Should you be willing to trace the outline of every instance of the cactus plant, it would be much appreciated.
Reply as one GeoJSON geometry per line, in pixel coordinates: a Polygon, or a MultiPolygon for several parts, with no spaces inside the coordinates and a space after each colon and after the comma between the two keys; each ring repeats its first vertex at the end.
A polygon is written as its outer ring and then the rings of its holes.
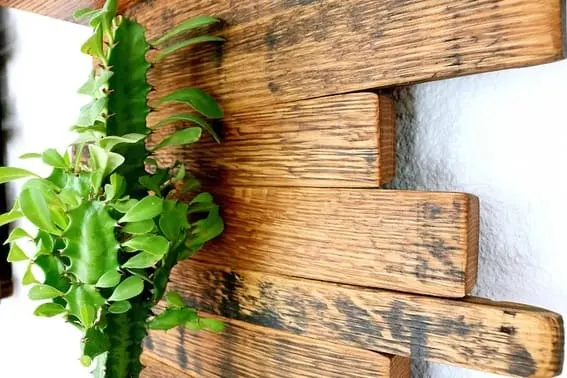
{"type": "Polygon", "coordinates": [[[143,340],[149,329],[167,330],[179,326],[217,331],[223,328],[221,322],[200,317],[195,309],[186,306],[180,294],[166,291],[169,275],[175,263],[193,255],[208,241],[224,231],[218,207],[211,194],[199,191],[199,184],[179,162],[169,167],[159,167],[152,155],[159,148],[196,143],[205,129],[218,139],[208,120],[221,118],[223,113],[216,101],[200,88],[184,88],[164,96],[157,103],[183,102],[193,111],[163,119],[156,127],[182,119],[193,126],[175,132],[148,150],[146,140],[153,130],[147,126],[146,119],[151,110],[146,99],[151,89],[146,77],[151,65],[179,49],[196,43],[222,41],[220,37],[194,34],[219,20],[213,17],[196,17],[183,23],[152,43],[146,40],[144,28],[134,21],[116,14],[116,0],[108,0],[102,9],[77,11],[74,16],[88,21],[95,31],[80,50],[94,58],[96,67],[79,92],[91,96],[93,100],[82,108],[74,129],[78,134],[78,139],[61,154],[55,149],[22,155],[22,158],[38,158],[54,169],[46,179],[22,168],[0,167],[0,183],[27,177],[12,210],[0,216],[1,226],[24,217],[38,228],[35,236],[19,228],[13,229],[6,242],[11,244],[8,260],[12,262],[27,262],[28,267],[23,278],[23,285],[33,285],[29,292],[30,299],[45,301],[34,311],[37,316],[51,317],[60,315],[83,332],[81,362],[88,366],[96,359],[95,376],[111,378],[138,377],[143,367],[140,361],[143,340]],[[29,257],[18,243],[25,239],[32,241],[36,252],[29,257]],[[167,301],[166,309],[157,315],[151,310],[163,297],[167,301]],[[160,47],[152,62],[147,60],[147,51],[160,47]],[[34,265],[44,272],[41,282],[34,276],[34,265]],[[189,203],[178,200],[180,192],[189,193],[189,203]]]}

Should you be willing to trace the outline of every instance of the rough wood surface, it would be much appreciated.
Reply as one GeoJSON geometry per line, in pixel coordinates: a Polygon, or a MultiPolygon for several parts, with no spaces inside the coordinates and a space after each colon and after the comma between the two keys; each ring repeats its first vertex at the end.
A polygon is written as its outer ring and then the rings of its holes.
{"type": "MultiPolygon", "coordinates": [[[[106,0],[2,0],[0,6],[4,6],[32,12],[51,17],[61,19],[68,21],[74,21],[72,15],[74,11],[84,8],[89,8],[96,9],[102,7],[105,1],[106,0]]],[[[118,0],[119,12],[122,12],[140,0],[118,0]]]]}
{"type": "Polygon", "coordinates": [[[13,282],[10,280],[0,280],[0,298],[10,297],[13,293],[13,282]]]}
{"type": "Polygon", "coordinates": [[[371,349],[379,352],[419,358],[507,375],[526,377],[550,377],[560,374],[563,363],[564,333],[561,315],[541,309],[522,305],[476,299],[454,300],[399,293],[383,290],[361,288],[245,271],[233,271],[187,260],[174,269],[170,286],[183,294],[188,303],[206,312],[294,333],[307,337],[371,349]]]}
{"type": "Polygon", "coordinates": [[[178,377],[187,378],[199,378],[199,377],[190,375],[189,373],[183,372],[155,358],[151,355],[147,353],[144,353],[141,359],[142,363],[145,367],[141,375],[142,378],[180,378],[178,377]]]}
{"type": "MultiPolygon", "coordinates": [[[[166,164],[180,159],[203,181],[215,186],[238,185],[341,187],[376,187],[390,181],[394,174],[395,147],[394,114],[392,98],[387,94],[360,93],[320,98],[282,104],[250,112],[243,111],[232,114],[224,119],[220,129],[223,135],[222,144],[218,144],[209,136],[204,136],[200,142],[185,148],[165,149],[159,152],[160,162],[166,164]]],[[[150,125],[183,108],[171,107],[152,115],[150,125]]],[[[153,141],[157,142],[173,131],[173,126],[157,130],[153,141]]]]}
{"type": "Polygon", "coordinates": [[[250,378],[262,377],[341,378],[387,378],[391,377],[402,378],[409,378],[409,360],[404,357],[388,356],[366,350],[310,339],[271,329],[237,321],[230,321],[221,335],[208,332],[192,332],[183,328],[179,328],[168,332],[159,331],[151,332],[146,341],[146,353],[182,371],[198,377],[221,378],[235,377],[250,378]]]}
{"type": "Polygon", "coordinates": [[[228,39],[223,46],[197,47],[181,51],[157,65],[150,78],[159,91],[194,85],[204,87],[218,96],[229,114],[264,105],[380,87],[387,87],[493,70],[539,64],[557,60],[563,57],[562,0],[489,0],[481,1],[459,0],[426,0],[412,1],[386,0],[217,0],[155,0],[137,4],[126,12],[148,28],[148,36],[154,37],[189,17],[204,14],[216,15],[226,21],[226,26],[220,33],[228,39]]]}
{"type": "Polygon", "coordinates": [[[222,262],[234,268],[268,272],[326,281],[449,297],[461,297],[470,292],[476,280],[478,247],[478,198],[460,193],[420,192],[366,189],[282,188],[256,188],[228,187],[214,190],[217,200],[221,204],[226,227],[223,235],[210,243],[194,257],[199,260],[213,263],[222,262]]]}

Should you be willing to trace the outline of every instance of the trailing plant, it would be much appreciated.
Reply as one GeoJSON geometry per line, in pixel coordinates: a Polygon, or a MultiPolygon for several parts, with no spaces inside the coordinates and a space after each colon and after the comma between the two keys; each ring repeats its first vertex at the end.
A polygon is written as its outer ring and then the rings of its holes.
{"type": "Polygon", "coordinates": [[[23,178],[29,178],[24,184],[12,210],[0,216],[1,225],[26,217],[37,229],[33,236],[21,228],[14,228],[6,241],[11,245],[8,261],[28,263],[22,284],[32,286],[29,292],[30,299],[43,301],[34,312],[37,316],[51,317],[60,315],[83,332],[81,362],[88,367],[96,358],[95,376],[113,378],[138,377],[143,367],[140,361],[143,340],[148,329],[167,330],[177,326],[218,331],[224,326],[216,320],[201,318],[195,309],[188,307],[179,293],[165,291],[170,273],[178,261],[189,258],[224,229],[218,206],[210,193],[199,191],[199,183],[180,162],[168,167],[158,166],[152,154],[161,148],[196,143],[204,130],[218,138],[208,121],[224,116],[216,100],[199,88],[180,89],[162,97],[157,104],[176,102],[186,104],[190,112],[169,117],[158,123],[157,127],[181,120],[192,125],[165,138],[148,150],[145,142],[155,129],[147,126],[146,119],[151,110],[146,99],[151,89],[146,77],[151,65],[179,49],[196,43],[222,41],[217,36],[193,34],[220,20],[212,17],[199,17],[187,20],[150,44],[146,39],[144,28],[133,20],[116,15],[116,0],[108,0],[102,9],[77,11],[74,16],[88,21],[95,31],[80,49],[95,59],[96,67],[79,92],[92,97],[92,101],[83,107],[74,129],[78,134],[78,139],[61,154],[55,149],[22,155],[24,159],[37,158],[53,168],[51,174],[44,178],[22,168],[0,167],[0,183],[23,178]],[[35,253],[29,257],[18,243],[26,238],[35,245],[35,253]],[[164,296],[167,303],[166,309],[157,315],[151,310],[164,296]],[[148,50],[160,47],[153,61],[146,60],[148,50]],[[188,203],[177,200],[180,193],[187,193],[191,199],[188,203]],[[38,268],[44,273],[40,281],[33,272],[38,268]]]}

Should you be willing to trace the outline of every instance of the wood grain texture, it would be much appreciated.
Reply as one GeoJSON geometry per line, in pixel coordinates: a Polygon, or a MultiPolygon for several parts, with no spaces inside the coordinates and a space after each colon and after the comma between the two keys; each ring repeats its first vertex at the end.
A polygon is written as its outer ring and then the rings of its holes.
{"type": "Polygon", "coordinates": [[[13,282],[10,280],[0,280],[0,298],[10,297],[13,293],[13,282]]]}
{"type": "Polygon", "coordinates": [[[155,0],[150,2],[141,2],[127,12],[148,28],[149,37],[155,37],[188,17],[204,14],[216,15],[226,21],[226,26],[219,32],[228,39],[224,45],[200,46],[182,51],[157,65],[150,77],[159,92],[192,85],[203,87],[219,97],[228,114],[276,103],[380,87],[387,87],[500,69],[538,64],[554,61],[563,58],[562,0],[486,0],[480,1],[458,0],[426,0],[412,1],[386,0],[214,0],[155,0]]]}
{"type": "MultiPolygon", "coordinates": [[[[98,9],[104,5],[105,0],[2,0],[1,6],[4,6],[36,13],[43,15],[68,21],[74,21],[72,16],[73,12],[79,9],[86,8],[98,9]]],[[[140,0],[118,0],[120,14],[125,10],[139,1],[140,0]]]]}
{"type": "Polygon", "coordinates": [[[478,198],[461,193],[420,192],[362,189],[292,188],[248,188],[234,187],[214,189],[217,201],[221,204],[226,227],[223,235],[209,244],[193,258],[214,264],[220,261],[234,268],[267,272],[326,281],[449,297],[462,297],[471,291],[476,279],[478,246],[478,198]]]}
{"type": "Polygon", "coordinates": [[[181,371],[155,358],[151,355],[147,353],[143,353],[141,359],[142,363],[145,367],[142,372],[141,377],[144,378],[177,378],[181,377],[184,378],[197,378],[199,377],[188,375],[190,374],[181,371]]]}
{"type": "Polygon", "coordinates": [[[228,319],[225,330],[221,335],[208,332],[194,332],[181,328],[167,332],[159,331],[151,332],[146,341],[146,353],[182,371],[198,377],[209,378],[221,378],[236,377],[249,378],[262,377],[285,378],[289,377],[306,378],[370,378],[409,378],[409,360],[404,357],[395,357],[355,348],[297,336],[287,333],[228,319]]]}
{"type": "Polygon", "coordinates": [[[564,339],[563,321],[560,315],[542,309],[521,305],[477,299],[455,300],[407,294],[375,289],[366,289],[246,271],[235,271],[187,260],[174,269],[170,286],[183,294],[188,303],[203,311],[304,336],[396,355],[409,356],[501,374],[524,377],[550,377],[560,374],[563,365],[564,339]]]}
{"type": "MultiPolygon", "coordinates": [[[[253,112],[237,112],[225,118],[220,129],[224,136],[221,144],[217,144],[210,136],[204,136],[200,142],[184,148],[165,149],[158,152],[159,162],[169,166],[176,160],[183,161],[202,182],[215,186],[238,185],[340,187],[377,187],[388,182],[393,178],[395,167],[393,101],[389,95],[378,95],[371,93],[361,93],[327,97],[278,105],[253,112]]],[[[152,139],[155,143],[174,131],[172,127],[157,129],[152,139]]],[[[150,124],[155,124],[160,119],[175,112],[170,109],[152,114],[150,124]]]]}

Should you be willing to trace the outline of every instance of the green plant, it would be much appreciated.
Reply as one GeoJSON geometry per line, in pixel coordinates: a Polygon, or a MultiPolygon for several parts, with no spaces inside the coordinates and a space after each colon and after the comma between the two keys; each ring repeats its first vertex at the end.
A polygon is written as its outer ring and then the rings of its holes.
{"type": "Polygon", "coordinates": [[[60,315],[84,332],[81,361],[88,366],[96,358],[98,377],[119,378],[138,377],[143,367],[140,362],[142,343],[148,329],[166,330],[179,326],[217,331],[222,330],[222,322],[200,318],[195,309],[187,307],[177,292],[165,292],[171,270],[178,261],[188,258],[223,231],[223,223],[211,193],[199,192],[199,183],[179,162],[168,168],[159,167],[151,154],[160,148],[194,143],[199,140],[203,129],[218,137],[206,119],[219,119],[224,114],[216,101],[199,88],[184,88],[162,97],[157,103],[181,102],[188,105],[194,112],[172,116],[158,123],[155,128],[181,119],[194,125],[167,137],[150,150],[145,141],[154,129],[147,127],[146,118],[151,110],[147,103],[147,96],[151,89],[145,78],[152,63],[145,58],[151,47],[161,46],[154,60],[160,60],[179,49],[192,44],[223,40],[216,36],[200,35],[161,47],[175,38],[220,21],[212,17],[197,17],[183,23],[151,44],[146,41],[144,28],[132,20],[116,15],[116,0],[108,0],[102,9],[77,11],[76,17],[88,20],[94,31],[81,50],[95,59],[96,67],[79,92],[91,96],[93,100],[82,108],[75,129],[79,138],[61,154],[53,148],[40,153],[25,154],[22,158],[39,158],[54,169],[46,179],[21,168],[0,167],[0,183],[27,177],[12,210],[0,216],[3,225],[25,217],[38,228],[37,236],[15,227],[7,240],[11,247],[8,259],[12,262],[27,261],[28,267],[23,280],[24,285],[34,284],[29,293],[30,299],[46,301],[35,310],[36,315],[49,317],[60,315]],[[32,240],[37,252],[30,258],[17,244],[22,239],[32,240]],[[156,316],[151,309],[163,296],[167,302],[167,308],[156,316]],[[32,270],[35,265],[45,273],[42,281],[37,280],[32,270]],[[177,200],[181,191],[193,197],[187,204],[177,200]],[[83,158],[84,149],[89,155],[83,158]]]}

